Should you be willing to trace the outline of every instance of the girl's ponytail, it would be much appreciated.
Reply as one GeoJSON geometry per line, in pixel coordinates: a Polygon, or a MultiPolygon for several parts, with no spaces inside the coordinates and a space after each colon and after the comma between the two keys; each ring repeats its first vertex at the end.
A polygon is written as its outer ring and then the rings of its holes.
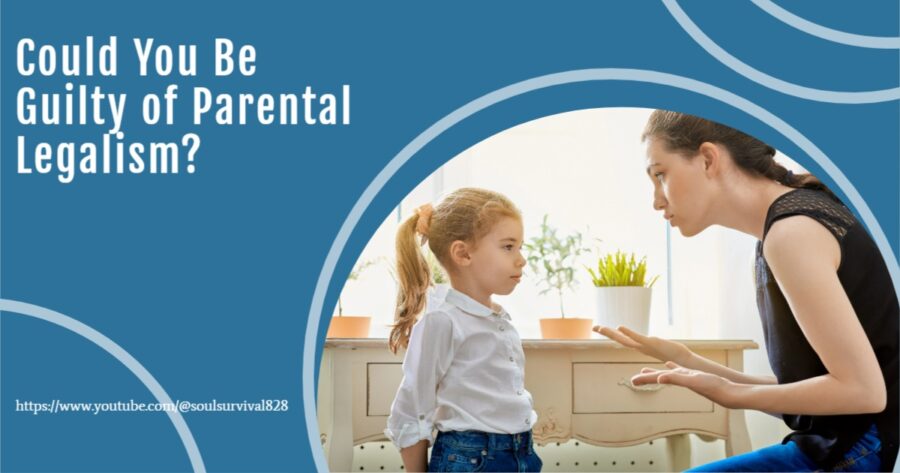
{"type": "Polygon", "coordinates": [[[490,228],[501,218],[510,217],[521,221],[521,214],[508,198],[496,192],[477,188],[460,188],[450,193],[434,208],[429,203],[418,208],[415,213],[401,224],[396,237],[396,273],[399,286],[395,314],[395,321],[389,337],[389,348],[395,354],[399,348],[407,346],[418,315],[425,309],[427,295],[432,279],[430,268],[420,247],[426,242],[439,263],[452,276],[450,248],[454,241],[474,243],[489,232],[490,228]],[[422,235],[422,241],[417,243],[417,235],[422,235]]]}
{"type": "Polygon", "coordinates": [[[430,204],[421,207],[411,216],[401,224],[396,237],[396,253],[397,257],[396,266],[399,286],[395,314],[395,323],[392,327],[389,339],[389,348],[395,354],[400,347],[406,347],[414,324],[418,315],[424,310],[428,288],[431,282],[431,276],[428,264],[416,240],[417,233],[422,234],[423,238],[427,237],[432,212],[430,204]]]}

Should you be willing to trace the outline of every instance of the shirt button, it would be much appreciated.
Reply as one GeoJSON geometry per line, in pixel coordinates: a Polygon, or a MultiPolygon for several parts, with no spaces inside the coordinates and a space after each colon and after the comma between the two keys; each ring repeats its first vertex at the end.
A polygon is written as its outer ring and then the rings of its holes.
{"type": "Polygon", "coordinates": [[[525,422],[526,425],[530,425],[530,419],[526,419],[525,422]]]}
{"type": "Polygon", "coordinates": [[[505,327],[501,325],[499,328],[500,331],[504,331],[505,329],[505,327]]]}
{"type": "Polygon", "coordinates": [[[486,456],[488,452],[486,450],[482,450],[481,454],[482,456],[486,456]]]}
{"type": "Polygon", "coordinates": [[[522,395],[523,393],[523,391],[521,390],[517,390],[517,395],[522,395]]]}
{"type": "Polygon", "coordinates": [[[424,420],[425,418],[425,416],[423,415],[419,415],[419,420],[424,420]]]}
{"type": "Polygon", "coordinates": [[[473,458],[470,461],[471,464],[477,464],[477,459],[473,458]]]}
{"type": "Polygon", "coordinates": [[[511,356],[510,355],[509,360],[510,362],[514,362],[514,358],[511,356]]]}

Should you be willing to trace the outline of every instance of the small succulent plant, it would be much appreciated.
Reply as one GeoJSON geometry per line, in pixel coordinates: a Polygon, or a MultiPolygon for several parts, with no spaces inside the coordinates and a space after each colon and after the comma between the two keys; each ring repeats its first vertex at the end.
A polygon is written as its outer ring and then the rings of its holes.
{"type": "Polygon", "coordinates": [[[637,261],[634,253],[628,254],[618,251],[600,257],[598,262],[596,271],[592,268],[587,268],[592,278],[594,286],[599,287],[624,286],[635,286],[651,288],[659,276],[654,276],[649,282],[645,282],[646,274],[646,256],[637,261]]]}

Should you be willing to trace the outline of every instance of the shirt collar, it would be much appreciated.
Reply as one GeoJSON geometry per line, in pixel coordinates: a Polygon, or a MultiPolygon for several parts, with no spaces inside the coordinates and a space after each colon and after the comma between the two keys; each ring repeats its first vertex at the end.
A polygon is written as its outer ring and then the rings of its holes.
{"type": "Polygon", "coordinates": [[[444,300],[466,313],[481,317],[498,316],[507,320],[511,319],[508,313],[498,304],[494,303],[496,311],[482,304],[465,294],[450,287],[444,300]]]}

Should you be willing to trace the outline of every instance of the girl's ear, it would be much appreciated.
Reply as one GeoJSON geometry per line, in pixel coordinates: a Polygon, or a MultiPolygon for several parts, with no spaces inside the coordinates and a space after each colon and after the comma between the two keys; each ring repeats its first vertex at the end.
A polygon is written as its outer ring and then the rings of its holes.
{"type": "Polygon", "coordinates": [[[700,145],[699,152],[699,159],[701,159],[703,163],[705,172],[708,177],[713,177],[719,173],[722,168],[723,150],[716,144],[709,142],[705,142],[700,145]]]}
{"type": "Polygon", "coordinates": [[[461,267],[468,266],[471,262],[470,250],[468,245],[465,241],[457,240],[450,244],[449,254],[454,264],[461,267]]]}

